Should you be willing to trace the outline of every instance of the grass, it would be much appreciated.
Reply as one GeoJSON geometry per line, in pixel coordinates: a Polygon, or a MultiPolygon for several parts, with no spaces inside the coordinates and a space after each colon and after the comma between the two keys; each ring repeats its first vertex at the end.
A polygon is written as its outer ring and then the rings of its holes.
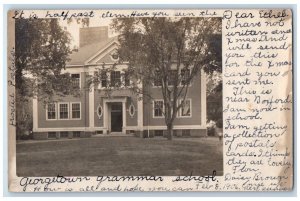
{"type": "Polygon", "coordinates": [[[223,165],[222,142],[219,142],[217,138],[177,138],[172,141],[169,141],[163,138],[146,139],[130,137],[101,137],[97,138],[92,138],[65,140],[34,141],[21,143],[17,143],[17,153],[16,157],[17,165],[17,176],[57,176],[58,174],[64,176],[83,176],[128,175],[146,175],[167,176],[190,175],[207,175],[212,174],[213,169],[217,171],[217,175],[223,175],[223,165]]]}

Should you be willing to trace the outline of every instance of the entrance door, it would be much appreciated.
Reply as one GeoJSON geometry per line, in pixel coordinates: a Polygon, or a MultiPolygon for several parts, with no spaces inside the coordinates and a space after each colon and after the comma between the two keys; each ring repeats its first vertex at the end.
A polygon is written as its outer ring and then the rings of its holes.
{"type": "Polygon", "coordinates": [[[122,116],[122,103],[112,103],[111,108],[111,132],[122,132],[123,121],[122,116]]]}

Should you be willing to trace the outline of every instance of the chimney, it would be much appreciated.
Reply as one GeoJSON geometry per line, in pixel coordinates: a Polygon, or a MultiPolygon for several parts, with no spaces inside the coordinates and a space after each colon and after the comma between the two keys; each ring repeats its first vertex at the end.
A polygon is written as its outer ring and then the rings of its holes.
{"type": "Polygon", "coordinates": [[[100,27],[96,27],[80,28],[79,37],[79,47],[83,47],[83,46],[91,44],[96,42],[100,42],[108,39],[108,27],[106,26],[102,26],[100,27]]]}

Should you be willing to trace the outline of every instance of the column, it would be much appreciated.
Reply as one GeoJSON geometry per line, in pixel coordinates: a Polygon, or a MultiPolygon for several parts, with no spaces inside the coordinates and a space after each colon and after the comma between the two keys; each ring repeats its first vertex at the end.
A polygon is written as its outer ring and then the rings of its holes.
{"type": "Polygon", "coordinates": [[[204,127],[205,127],[206,123],[207,113],[206,109],[207,110],[206,92],[206,75],[204,71],[202,69],[201,71],[201,126],[204,127]]]}
{"type": "MultiPolygon", "coordinates": [[[[137,102],[137,117],[138,129],[139,131],[143,131],[143,100],[144,102],[143,97],[143,96],[141,93],[139,96],[139,100],[137,102]]],[[[138,86],[141,90],[143,87],[142,83],[141,81],[138,85],[138,86]]]]}
{"type": "Polygon", "coordinates": [[[140,100],[137,101],[137,117],[138,129],[139,131],[143,131],[143,101],[142,97],[144,96],[140,95],[140,100]]]}
{"type": "MultiPolygon", "coordinates": [[[[33,117],[32,115],[33,119],[33,132],[36,132],[38,127],[38,102],[36,97],[34,97],[32,103],[33,101],[33,109],[32,107],[33,111],[33,117]]],[[[57,109],[56,108],[56,113],[57,113],[57,109]]],[[[59,114],[55,114],[57,115],[59,114]]]]}
{"type": "MultiPolygon", "coordinates": [[[[90,86],[89,95],[89,106],[88,104],[89,110],[89,129],[90,131],[94,130],[94,113],[95,115],[94,109],[95,111],[94,104],[94,88],[93,83],[91,87],[90,86]]],[[[94,76],[94,72],[89,72],[90,77],[91,76],[94,76]]]]}
{"type": "Polygon", "coordinates": [[[107,103],[104,99],[103,104],[103,117],[102,115],[103,119],[103,128],[104,126],[103,130],[103,134],[107,134],[108,128],[108,110],[107,103]]]}
{"type": "Polygon", "coordinates": [[[122,118],[123,120],[122,133],[126,134],[126,101],[122,101],[122,118]]]}

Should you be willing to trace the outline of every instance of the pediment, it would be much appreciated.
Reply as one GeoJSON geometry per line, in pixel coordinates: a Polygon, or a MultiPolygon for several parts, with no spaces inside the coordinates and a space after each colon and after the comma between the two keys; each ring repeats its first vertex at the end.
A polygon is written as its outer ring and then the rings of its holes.
{"type": "Polygon", "coordinates": [[[116,54],[118,47],[119,43],[115,40],[111,42],[104,47],[91,57],[84,63],[89,64],[93,64],[110,63],[114,63],[118,62],[118,58],[116,54]]]}

